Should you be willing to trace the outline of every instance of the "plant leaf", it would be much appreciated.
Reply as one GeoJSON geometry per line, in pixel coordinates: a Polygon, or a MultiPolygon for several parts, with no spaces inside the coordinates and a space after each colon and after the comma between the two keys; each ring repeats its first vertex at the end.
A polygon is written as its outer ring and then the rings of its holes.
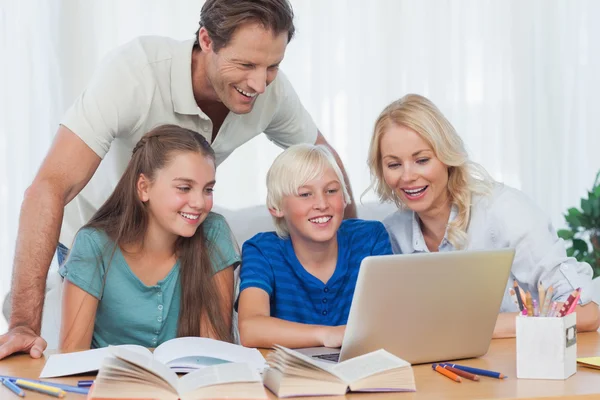
{"type": "Polygon", "coordinates": [[[572,230],[562,229],[557,232],[557,233],[559,237],[565,240],[572,240],[574,236],[574,232],[572,230]]]}
{"type": "Polygon", "coordinates": [[[584,256],[588,254],[589,248],[588,250],[588,245],[584,240],[576,238],[572,239],[572,244],[573,248],[584,256]]]}

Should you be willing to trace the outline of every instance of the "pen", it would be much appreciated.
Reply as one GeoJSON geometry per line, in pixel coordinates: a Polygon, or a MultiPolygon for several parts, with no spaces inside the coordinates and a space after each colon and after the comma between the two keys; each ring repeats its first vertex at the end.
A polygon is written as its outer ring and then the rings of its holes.
{"type": "Polygon", "coordinates": [[[23,390],[13,383],[8,379],[0,378],[0,379],[5,386],[19,397],[25,397],[25,393],[23,390]]]}
{"type": "Polygon", "coordinates": [[[577,305],[581,294],[581,291],[578,289],[579,290],[569,309],[566,313],[565,315],[567,315],[575,311],[577,305]]]}
{"type": "Polygon", "coordinates": [[[82,381],[78,381],[77,386],[80,387],[91,387],[94,382],[94,380],[80,380],[82,381]]]}
{"type": "Polygon", "coordinates": [[[17,379],[15,383],[19,387],[35,391],[41,393],[50,395],[56,397],[62,398],[65,396],[66,392],[61,389],[46,385],[35,383],[25,380],[21,379],[17,379]]]}
{"type": "Polygon", "coordinates": [[[570,308],[574,301],[576,297],[579,293],[580,289],[578,288],[571,293],[567,299],[558,313],[557,317],[563,317],[567,312],[570,308]]]}
{"type": "Polygon", "coordinates": [[[462,379],[457,375],[449,370],[448,370],[444,368],[439,364],[432,364],[432,368],[439,373],[456,382],[461,383],[462,379]]]}
{"type": "Polygon", "coordinates": [[[507,376],[501,373],[488,370],[471,367],[459,365],[457,364],[448,363],[444,363],[444,365],[448,365],[454,368],[482,376],[490,377],[495,378],[502,379],[507,378],[507,376]]]}

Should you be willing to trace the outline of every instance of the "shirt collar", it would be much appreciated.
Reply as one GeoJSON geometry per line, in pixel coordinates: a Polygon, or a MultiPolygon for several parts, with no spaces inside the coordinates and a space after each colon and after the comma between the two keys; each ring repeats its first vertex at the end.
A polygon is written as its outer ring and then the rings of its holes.
{"type": "Polygon", "coordinates": [[[195,100],[193,90],[191,65],[192,67],[192,55],[194,38],[177,44],[173,52],[171,70],[171,95],[173,103],[173,108],[176,113],[188,115],[197,115],[201,112],[195,100]]]}
{"type": "MultiPolygon", "coordinates": [[[[417,213],[413,211],[412,214],[412,244],[414,252],[430,252],[426,245],[424,237],[420,226],[419,219],[417,213]]],[[[458,210],[456,205],[453,204],[451,210],[448,221],[446,230],[444,236],[438,250],[446,250],[446,246],[449,249],[453,247],[448,240],[448,225],[456,218],[458,210]]]]}

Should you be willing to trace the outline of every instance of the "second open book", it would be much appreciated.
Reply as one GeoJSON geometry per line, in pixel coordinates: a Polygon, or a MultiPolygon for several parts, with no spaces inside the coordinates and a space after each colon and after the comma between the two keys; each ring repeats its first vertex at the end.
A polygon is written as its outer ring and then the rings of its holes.
{"type": "MultiPolygon", "coordinates": [[[[166,365],[176,372],[190,372],[203,367],[228,362],[246,362],[260,372],[266,367],[266,361],[258,350],[208,338],[196,337],[180,337],[165,342],[160,345],[152,352],[144,347],[136,345],[125,345],[115,346],[146,355],[166,365]]],[[[111,353],[108,347],[62,354],[54,354],[49,357],[39,378],[58,377],[97,371],[100,367],[104,358],[111,353]]]]}
{"type": "Polygon", "coordinates": [[[147,355],[135,352],[123,347],[110,347],[111,355],[105,358],[88,396],[88,400],[129,399],[146,399],[183,400],[225,398],[232,399],[268,399],[259,373],[247,363],[224,363],[202,368],[179,378],[176,373],[164,364],[147,355]]]}
{"type": "Polygon", "coordinates": [[[412,367],[408,362],[399,358],[384,350],[379,350],[335,364],[320,362],[296,351],[280,346],[275,346],[275,350],[266,357],[270,368],[265,371],[263,379],[266,386],[279,397],[311,396],[328,395],[343,395],[348,391],[367,392],[400,391],[415,391],[416,389],[412,367]]]}

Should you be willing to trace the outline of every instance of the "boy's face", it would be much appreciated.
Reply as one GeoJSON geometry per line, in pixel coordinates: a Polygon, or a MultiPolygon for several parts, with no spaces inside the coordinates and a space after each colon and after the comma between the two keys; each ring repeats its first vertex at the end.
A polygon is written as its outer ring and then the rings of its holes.
{"type": "Polygon", "coordinates": [[[337,231],[343,219],[345,204],[342,185],[332,168],[328,168],[321,177],[307,182],[298,191],[298,195],[285,196],[283,200],[281,215],[285,220],[293,242],[302,241],[308,243],[322,243],[335,240],[337,231]]]}

